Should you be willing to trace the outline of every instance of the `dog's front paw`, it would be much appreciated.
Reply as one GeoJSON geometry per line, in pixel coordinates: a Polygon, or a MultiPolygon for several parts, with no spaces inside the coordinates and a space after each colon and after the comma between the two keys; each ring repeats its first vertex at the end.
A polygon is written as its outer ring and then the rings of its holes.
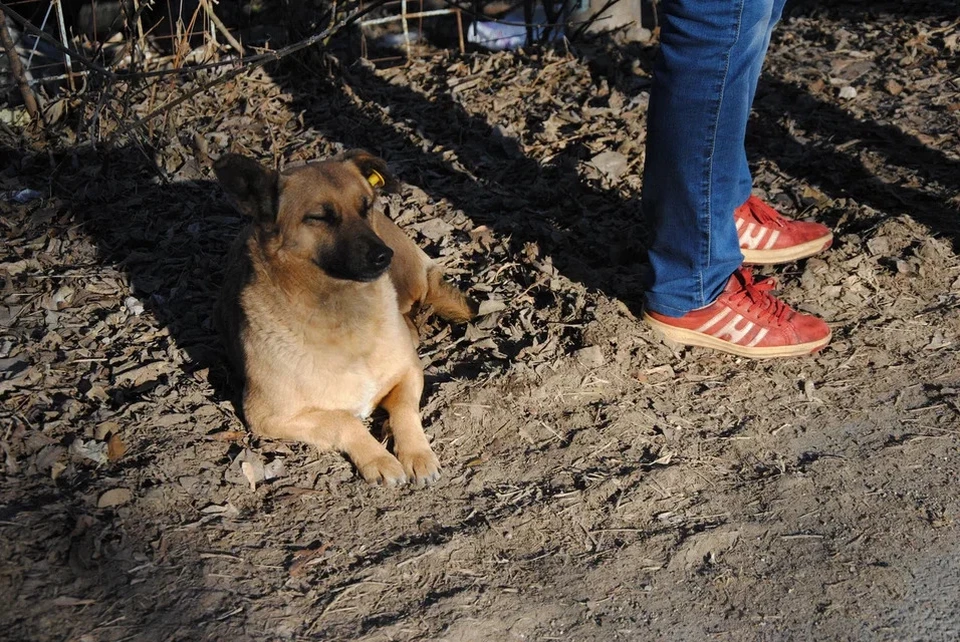
{"type": "Polygon", "coordinates": [[[408,478],[419,484],[428,484],[437,481],[440,476],[440,468],[438,459],[429,447],[412,451],[399,451],[397,456],[408,478]]]}
{"type": "Polygon", "coordinates": [[[388,453],[384,453],[362,464],[357,463],[357,469],[366,482],[377,485],[394,486],[406,484],[408,477],[398,459],[388,453]]]}

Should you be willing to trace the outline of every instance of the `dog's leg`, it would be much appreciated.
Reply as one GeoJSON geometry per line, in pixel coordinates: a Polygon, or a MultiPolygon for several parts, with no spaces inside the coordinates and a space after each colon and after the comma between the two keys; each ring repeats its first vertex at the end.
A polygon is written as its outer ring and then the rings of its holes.
{"type": "Polygon", "coordinates": [[[272,417],[252,423],[253,430],[267,437],[307,442],[323,451],[334,449],[346,454],[366,481],[373,484],[396,485],[406,483],[407,477],[399,461],[376,440],[358,418],[347,412],[312,409],[303,411],[292,417],[286,418],[272,417]]]}
{"type": "Polygon", "coordinates": [[[410,333],[414,348],[418,347],[420,342],[419,332],[413,320],[408,315],[404,314],[403,317],[405,323],[410,333]]]}
{"type": "Polygon", "coordinates": [[[428,289],[424,302],[432,306],[435,313],[442,318],[457,323],[465,323],[476,317],[479,309],[478,304],[465,294],[444,279],[441,271],[437,266],[430,267],[427,274],[428,284],[428,289]]]}
{"type": "Polygon", "coordinates": [[[437,480],[440,476],[439,461],[431,449],[422,427],[419,406],[423,388],[423,372],[417,367],[408,370],[401,380],[379,404],[389,413],[389,423],[394,439],[396,455],[408,477],[416,482],[426,484],[437,480]]]}

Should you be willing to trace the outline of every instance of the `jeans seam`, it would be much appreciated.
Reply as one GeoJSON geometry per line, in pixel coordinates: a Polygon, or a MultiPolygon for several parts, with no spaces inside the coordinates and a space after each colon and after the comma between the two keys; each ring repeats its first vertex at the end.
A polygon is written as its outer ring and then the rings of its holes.
{"type": "MultiPolygon", "coordinates": [[[[740,0],[737,10],[738,12],[734,38],[724,55],[722,75],[719,88],[715,120],[713,129],[711,133],[711,142],[706,180],[706,223],[704,227],[706,231],[706,259],[701,252],[701,264],[708,269],[711,265],[712,229],[712,193],[717,132],[719,129],[720,115],[723,103],[726,83],[729,72],[731,52],[739,41],[741,35],[743,16],[744,0],[740,0]]],[[[703,268],[698,273],[700,306],[704,305],[705,298],[703,290],[703,268]]]]}

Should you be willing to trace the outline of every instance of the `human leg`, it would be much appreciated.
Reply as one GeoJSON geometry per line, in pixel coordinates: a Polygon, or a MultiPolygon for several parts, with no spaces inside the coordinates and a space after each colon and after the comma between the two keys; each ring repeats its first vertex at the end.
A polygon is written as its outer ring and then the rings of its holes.
{"type": "MultiPolygon", "coordinates": [[[[757,86],[774,28],[781,18],[786,0],[773,0],[769,19],[766,24],[760,23],[755,26],[756,32],[751,37],[762,39],[762,43],[757,48],[761,53],[751,59],[750,67],[747,73],[753,80],[749,88],[748,105],[752,105],[755,98],[757,86]]],[[[738,165],[738,198],[742,195],[742,199],[738,201],[738,205],[743,204],[751,194],[752,186],[752,175],[750,171],[745,150],[741,146],[740,155],[740,161],[738,165]]]]}
{"type": "Polygon", "coordinates": [[[761,63],[769,38],[769,30],[778,0],[668,0],[662,3],[661,44],[651,94],[643,200],[644,210],[654,229],[649,254],[652,275],[647,284],[647,308],[664,315],[678,316],[711,303],[724,288],[730,276],[743,261],[732,213],[746,199],[739,175],[746,125],[761,63]]]}
{"type": "MultiPolygon", "coordinates": [[[[817,223],[791,220],[782,216],[775,210],[751,194],[753,183],[745,149],[741,148],[738,166],[738,199],[743,199],[734,211],[734,220],[738,235],[739,244],[745,263],[769,265],[794,261],[811,256],[829,247],[832,242],[832,233],[827,227],[817,223]]],[[[786,0],[774,0],[771,18],[764,29],[762,24],[757,26],[758,32],[752,37],[763,38],[762,50],[764,55],[756,57],[749,72],[750,76],[755,79],[750,89],[749,104],[753,103],[762,66],[774,27],[780,19],[786,0]]]]}
{"type": "Polygon", "coordinates": [[[785,220],[750,195],[752,183],[743,146],[746,126],[772,27],[782,13],[783,0],[757,0],[715,1],[678,0],[665,2],[661,44],[651,96],[643,200],[644,210],[654,229],[649,253],[651,269],[647,287],[645,320],[677,342],[708,347],[755,358],[793,356],[817,351],[829,342],[831,331],[821,319],[796,312],[771,295],[772,281],[754,282],[750,269],[742,268],[742,246],[756,262],[801,258],[828,246],[832,237],[824,227],[785,220]]]}

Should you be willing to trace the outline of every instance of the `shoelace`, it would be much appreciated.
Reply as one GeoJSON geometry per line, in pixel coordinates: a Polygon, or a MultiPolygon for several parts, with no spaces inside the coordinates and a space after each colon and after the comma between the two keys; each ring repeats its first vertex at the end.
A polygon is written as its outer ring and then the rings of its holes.
{"type": "Polygon", "coordinates": [[[770,225],[782,228],[785,224],[780,214],[774,209],[755,196],[750,196],[744,206],[756,221],[762,225],[770,225]]]}
{"type": "Polygon", "coordinates": [[[742,284],[742,288],[730,296],[731,302],[738,303],[745,299],[750,300],[747,309],[748,313],[758,309],[768,315],[778,324],[783,322],[785,316],[790,309],[789,307],[770,293],[776,286],[776,281],[771,278],[765,278],[755,282],[752,273],[747,267],[739,271],[739,279],[742,284]]]}

